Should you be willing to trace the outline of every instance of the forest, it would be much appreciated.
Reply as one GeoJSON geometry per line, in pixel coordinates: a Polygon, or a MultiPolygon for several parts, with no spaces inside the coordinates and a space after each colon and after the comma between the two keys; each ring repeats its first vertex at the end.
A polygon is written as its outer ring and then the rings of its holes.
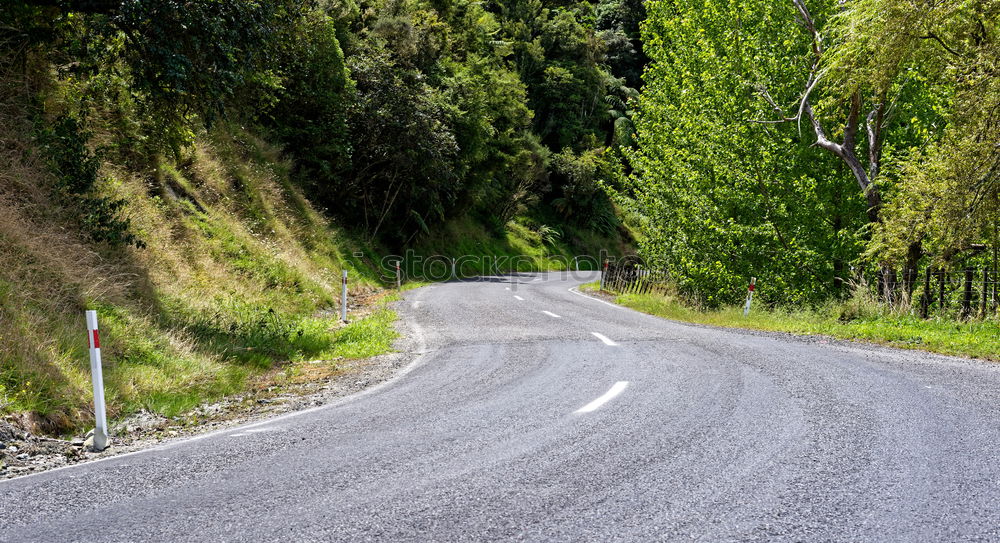
{"type": "Polygon", "coordinates": [[[34,0],[3,4],[0,44],[8,78],[28,90],[13,94],[36,121],[36,136],[58,176],[67,201],[92,210],[82,219],[97,240],[139,246],[142,238],[129,230],[124,204],[92,194],[101,161],[127,165],[138,171],[154,169],[159,155],[179,155],[199,131],[221,122],[243,124],[281,144],[294,165],[293,177],[313,201],[366,238],[399,249],[456,217],[467,216],[497,233],[516,215],[532,215],[547,223],[614,235],[620,223],[599,182],[613,166],[603,152],[629,136],[625,104],[636,95],[645,62],[638,30],[645,14],[641,0],[610,0],[601,2],[400,0],[198,0],[192,1],[34,0]],[[94,133],[106,136],[95,153],[94,133]]]}
{"type": "Polygon", "coordinates": [[[975,298],[985,310],[990,288],[995,311],[1000,185],[1000,2],[988,0],[954,1],[892,0],[788,0],[778,1],[654,0],[645,4],[648,14],[641,33],[643,52],[650,60],[634,118],[636,145],[625,150],[628,173],[609,185],[621,205],[643,217],[647,232],[641,248],[647,258],[670,271],[682,294],[706,307],[740,302],[750,276],[760,277],[768,285],[758,293],[768,303],[800,305],[847,297],[860,286],[869,285],[887,302],[904,303],[929,294],[930,277],[975,269],[975,298]]]}
{"type": "Polygon", "coordinates": [[[880,341],[995,359],[1000,202],[1000,0],[599,0],[27,0],[0,2],[0,318],[19,341],[0,341],[0,412],[33,414],[41,431],[58,434],[80,426],[90,405],[85,345],[79,340],[84,308],[102,312],[110,416],[149,410],[172,417],[205,401],[276,380],[295,380],[309,360],[350,360],[388,351],[395,337],[380,261],[386,254],[524,256],[534,269],[564,269],[575,255],[636,255],[668,285],[662,298],[633,299],[632,307],[682,320],[880,341]],[[352,325],[330,318],[345,270],[351,274],[352,325]],[[755,313],[748,319],[737,311],[756,277],[755,313]]]}
{"type": "Polygon", "coordinates": [[[129,230],[125,203],[97,194],[101,161],[151,171],[161,155],[179,155],[199,131],[221,122],[246,125],[280,143],[294,166],[293,177],[313,201],[339,222],[392,249],[406,248],[457,217],[468,217],[497,234],[516,216],[530,216],[558,236],[565,227],[611,236],[631,230],[640,241],[639,252],[651,265],[668,270],[681,293],[708,306],[737,302],[749,276],[767,277],[766,299],[773,303],[811,303],[847,295],[862,281],[911,296],[923,269],[997,269],[1000,88],[998,82],[998,2],[893,0],[742,2],[722,0],[489,1],[339,0],[173,1],[45,0],[5,4],[0,42],[9,78],[28,90],[11,94],[34,119],[36,140],[56,175],[64,203],[86,210],[80,220],[98,241],[142,246],[141,236],[129,230]]]}

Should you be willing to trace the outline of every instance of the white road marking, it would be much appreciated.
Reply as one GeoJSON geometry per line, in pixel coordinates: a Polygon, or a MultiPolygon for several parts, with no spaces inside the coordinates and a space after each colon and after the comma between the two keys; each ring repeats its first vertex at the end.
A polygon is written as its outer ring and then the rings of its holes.
{"type": "Polygon", "coordinates": [[[613,341],[606,336],[597,332],[593,332],[591,333],[605,344],[611,346],[617,346],[618,344],[613,341]]]}
{"type": "Polygon", "coordinates": [[[520,297],[521,296],[514,295],[514,298],[518,299],[516,300],[524,301],[524,298],[520,297]]]}
{"type": "Polygon", "coordinates": [[[598,398],[577,410],[575,413],[587,413],[592,412],[598,409],[606,403],[620,394],[626,389],[629,384],[627,381],[621,381],[616,383],[604,394],[598,398]]]}
{"type": "Polygon", "coordinates": [[[554,318],[561,318],[561,316],[548,311],[543,310],[542,313],[554,318]]]}
{"type": "Polygon", "coordinates": [[[629,308],[619,305],[608,302],[580,292],[577,289],[577,287],[573,287],[567,290],[572,293],[585,298],[594,301],[619,309],[624,310],[629,310],[629,308]]]}
{"type": "Polygon", "coordinates": [[[422,302],[423,301],[413,301],[412,306],[414,308],[418,308],[422,302]]]}
{"type": "Polygon", "coordinates": [[[509,291],[511,290],[510,287],[505,287],[505,290],[509,291]]]}

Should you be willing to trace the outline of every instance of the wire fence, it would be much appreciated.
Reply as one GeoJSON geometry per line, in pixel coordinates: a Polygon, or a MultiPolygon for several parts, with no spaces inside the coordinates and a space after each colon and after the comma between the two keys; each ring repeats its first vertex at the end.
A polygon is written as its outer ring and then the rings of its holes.
{"type": "Polygon", "coordinates": [[[882,302],[926,318],[938,316],[966,319],[996,315],[1000,299],[1000,273],[987,267],[966,267],[962,269],[949,269],[929,266],[921,270],[909,270],[900,274],[890,270],[878,270],[869,275],[872,279],[863,281],[882,302]]]}
{"type": "MultiPolygon", "coordinates": [[[[996,316],[1000,307],[1000,273],[988,267],[966,267],[962,269],[950,269],[928,266],[921,270],[910,270],[903,273],[888,269],[858,270],[854,282],[855,289],[867,291],[875,300],[903,313],[909,313],[923,318],[940,317],[959,319],[982,318],[996,316]]],[[[631,262],[606,263],[601,281],[601,288],[623,294],[631,293],[668,292],[670,276],[666,270],[649,269],[631,262]]]]}
{"type": "Polygon", "coordinates": [[[632,263],[623,262],[621,263],[606,263],[602,276],[601,287],[605,290],[611,290],[622,294],[633,293],[644,293],[655,292],[666,293],[668,284],[669,274],[664,270],[658,270],[648,269],[632,263]]]}

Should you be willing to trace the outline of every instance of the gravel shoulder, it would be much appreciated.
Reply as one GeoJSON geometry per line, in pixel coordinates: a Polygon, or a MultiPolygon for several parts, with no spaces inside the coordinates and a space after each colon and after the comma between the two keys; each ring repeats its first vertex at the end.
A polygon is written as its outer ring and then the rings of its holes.
{"type": "MultiPolygon", "coordinates": [[[[258,422],[289,413],[331,404],[390,380],[417,357],[422,347],[411,323],[401,318],[396,320],[395,327],[400,336],[393,345],[394,351],[367,359],[343,361],[317,360],[308,364],[302,378],[292,382],[258,388],[214,402],[201,405],[171,419],[143,410],[122,420],[110,423],[111,446],[103,451],[95,452],[85,447],[86,434],[66,440],[33,434],[22,429],[24,425],[13,415],[0,420],[0,481],[66,466],[129,453],[211,432],[223,430],[258,422]]],[[[400,301],[389,305],[394,308],[400,301]]]]}

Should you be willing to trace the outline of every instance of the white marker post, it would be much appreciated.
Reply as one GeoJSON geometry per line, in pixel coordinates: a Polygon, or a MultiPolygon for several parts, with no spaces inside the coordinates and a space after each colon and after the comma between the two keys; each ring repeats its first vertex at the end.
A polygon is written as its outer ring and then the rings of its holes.
{"type": "Polygon", "coordinates": [[[342,275],[341,309],[341,320],[346,323],[347,321],[347,296],[348,290],[347,288],[348,274],[347,270],[343,270],[342,275]]]}
{"type": "Polygon", "coordinates": [[[396,261],[396,282],[397,290],[401,290],[401,278],[400,265],[400,261],[396,261]]]}
{"type": "Polygon", "coordinates": [[[578,256],[575,256],[574,259],[575,271],[578,272],[580,271],[579,264],[578,256]]]}
{"type": "Polygon", "coordinates": [[[751,306],[753,295],[755,290],[755,286],[756,278],[752,277],[750,283],[748,287],[748,293],[743,312],[744,317],[748,316],[751,306]]]}
{"type": "Polygon", "coordinates": [[[86,310],[86,316],[93,387],[95,412],[95,428],[93,438],[93,450],[101,451],[107,448],[108,440],[103,378],[97,315],[95,310],[86,310]]]}
{"type": "Polygon", "coordinates": [[[452,279],[457,279],[456,270],[456,259],[452,257],[452,271],[451,276],[452,274],[452,279]]]}

